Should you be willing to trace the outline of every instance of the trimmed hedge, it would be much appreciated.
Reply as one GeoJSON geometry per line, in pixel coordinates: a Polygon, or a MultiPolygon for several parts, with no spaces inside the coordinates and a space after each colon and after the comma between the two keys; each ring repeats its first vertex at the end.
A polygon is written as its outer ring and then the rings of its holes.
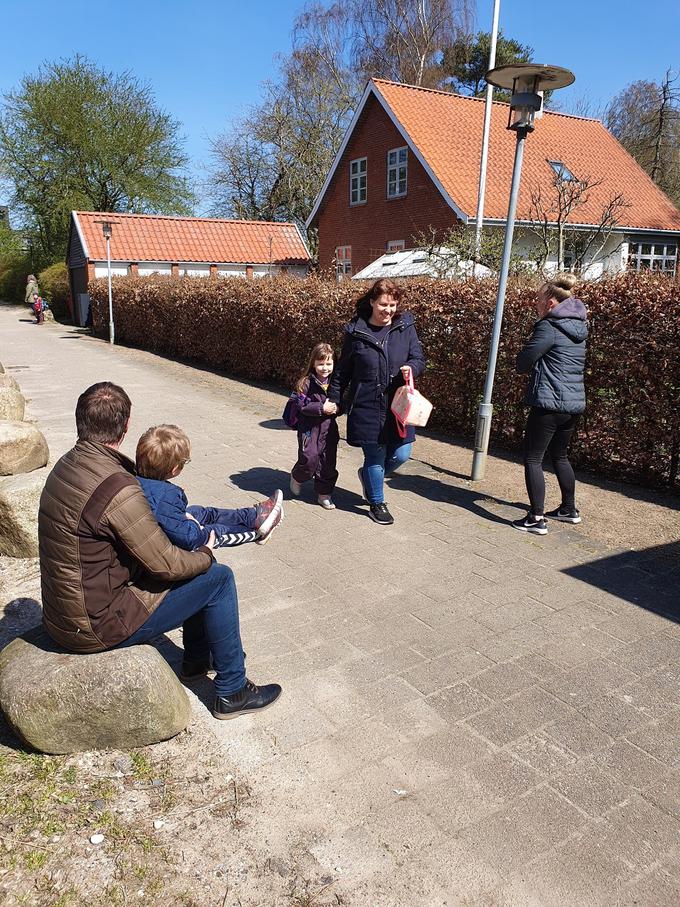
{"type": "Polygon", "coordinates": [[[38,280],[44,298],[46,298],[55,317],[59,319],[64,319],[70,317],[68,302],[70,291],[67,265],[63,262],[57,262],[40,272],[38,280]]]}
{"type": "MultiPolygon", "coordinates": [[[[339,349],[343,326],[353,313],[353,303],[364,287],[353,280],[338,284],[315,276],[304,280],[281,277],[251,281],[235,278],[220,280],[150,278],[114,278],[113,290],[116,337],[122,341],[173,357],[199,361],[235,375],[292,387],[313,344],[324,339],[339,349]]],[[[661,275],[633,274],[582,285],[579,294],[591,312],[591,329],[586,378],[588,406],[573,447],[574,462],[602,473],[640,483],[677,487],[680,452],[680,295],[677,285],[661,275]]],[[[405,284],[405,307],[413,311],[430,366],[418,385],[435,406],[430,427],[472,439],[485,375],[497,284],[494,280],[464,282],[420,280],[405,284]]],[[[537,284],[518,279],[508,286],[494,392],[493,441],[515,448],[520,447],[526,415],[522,400],[527,378],[514,374],[515,355],[529,334],[535,317],[531,303],[537,284]]],[[[107,281],[97,280],[90,284],[95,330],[106,334],[108,318],[107,281]]]]}

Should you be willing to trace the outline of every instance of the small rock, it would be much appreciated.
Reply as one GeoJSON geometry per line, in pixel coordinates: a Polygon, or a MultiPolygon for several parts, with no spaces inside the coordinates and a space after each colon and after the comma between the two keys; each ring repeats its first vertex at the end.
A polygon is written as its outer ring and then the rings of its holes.
{"type": "Polygon", "coordinates": [[[104,809],[106,805],[104,799],[95,799],[91,805],[93,810],[100,811],[104,809]]]}
{"type": "Polygon", "coordinates": [[[118,757],[113,761],[114,768],[123,775],[132,771],[134,763],[130,757],[126,755],[118,757]]]}
{"type": "Polygon", "coordinates": [[[152,786],[155,787],[160,787],[164,785],[164,781],[161,779],[154,779],[152,782],[152,786]]]}
{"type": "Polygon", "coordinates": [[[403,789],[393,789],[393,793],[398,796],[402,797],[407,795],[407,790],[403,789]]]}
{"type": "Polygon", "coordinates": [[[104,840],[104,835],[100,833],[96,833],[91,836],[89,840],[91,844],[96,845],[101,844],[104,840]]]}
{"type": "Polygon", "coordinates": [[[165,824],[164,820],[163,820],[158,819],[153,821],[153,826],[155,830],[159,830],[164,827],[165,824]]]}

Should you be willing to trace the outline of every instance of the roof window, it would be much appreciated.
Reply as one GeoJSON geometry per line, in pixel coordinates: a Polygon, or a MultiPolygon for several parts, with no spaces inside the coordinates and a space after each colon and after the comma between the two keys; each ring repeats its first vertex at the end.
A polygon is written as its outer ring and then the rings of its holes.
{"type": "Polygon", "coordinates": [[[556,160],[548,160],[549,164],[557,176],[559,180],[567,182],[573,181],[577,182],[578,180],[562,161],[556,160]]]}

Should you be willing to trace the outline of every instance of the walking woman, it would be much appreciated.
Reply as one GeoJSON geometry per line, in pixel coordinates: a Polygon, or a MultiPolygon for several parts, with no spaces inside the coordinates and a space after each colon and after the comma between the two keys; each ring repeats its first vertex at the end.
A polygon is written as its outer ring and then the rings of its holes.
{"type": "Polygon", "coordinates": [[[535,324],[530,338],[517,357],[516,369],[521,374],[530,374],[525,403],[531,407],[526,426],[524,441],[524,460],[525,478],[531,509],[524,519],[513,521],[512,526],[521,531],[544,535],[548,532],[547,518],[574,524],[582,522],[575,501],[575,476],[567,455],[568,446],[580,415],[585,409],[584,373],[588,330],[586,309],[583,303],[572,295],[576,278],[571,274],[561,274],[543,285],[538,291],[535,306],[539,319],[535,324]],[[562,495],[560,507],[546,513],[544,509],[545,485],[542,463],[546,452],[550,456],[562,495]]]}
{"type": "Polygon", "coordinates": [[[411,312],[397,312],[402,293],[398,286],[390,279],[380,279],[356,302],[356,313],[346,328],[341,355],[329,388],[329,400],[339,406],[345,393],[349,387],[347,435],[348,444],[362,448],[365,462],[359,472],[364,497],[370,505],[370,517],[379,524],[388,525],[395,522],[384,501],[383,478],[409,459],[415,437],[413,426],[406,426],[405,436],[401,436],[390,406],[395,390],[404,383],[410,369],[414,378],[422,374],[426,364],[411,312]]]}

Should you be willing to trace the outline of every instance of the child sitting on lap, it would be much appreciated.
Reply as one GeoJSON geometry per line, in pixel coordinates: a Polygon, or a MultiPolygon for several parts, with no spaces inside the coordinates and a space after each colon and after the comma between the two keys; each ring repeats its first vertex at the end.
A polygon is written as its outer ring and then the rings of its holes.
{"type": "Polygon", "coordinates": [[[175,425],[165,424],[149,428],[139,439],[136,452],[138,478],[153,513],[162,529],[174,544],[184,549],[193,550],[208,543],[212,531],[215,535],[215,547],[231,547],[254,541],[260,544],[266,543],[283,518],[282,491],[277,489],[273,496],[252,507],[237,509],[223,509],[211,507],[189,506],[184,490],[168,481],[178,476],[190,459],[190,442],[185,432],[175,425]]]}

